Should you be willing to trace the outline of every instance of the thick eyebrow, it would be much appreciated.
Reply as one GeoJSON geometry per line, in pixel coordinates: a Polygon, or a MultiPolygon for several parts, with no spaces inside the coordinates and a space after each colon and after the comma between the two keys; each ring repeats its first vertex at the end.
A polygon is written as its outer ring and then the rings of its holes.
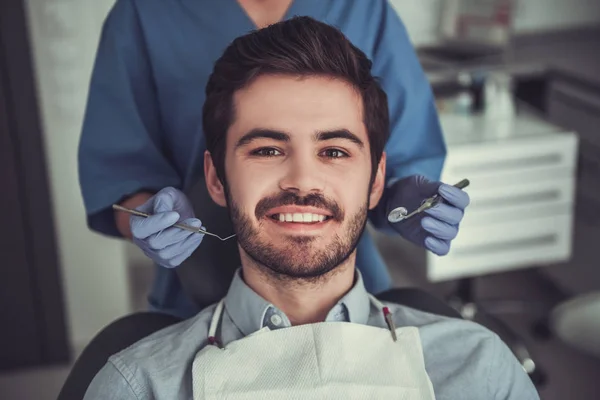
{"type": "Polygon", "coordinates": [[[241,137],[236,143],[235,148],[238,148],[247,145],[253,141],[260,138],[265,138],[272,139],[277,141],[286,142],[290,142],[290,137],[287,133],[266,129],[262,129],[254,129],[250,131],[241,137]]]}
{"type": "MultiPolygon", "coordinates": [[[[247,145],[256,139],[265,138],[283,142],[290,142],[290,135],[284,132],[260,128],[256,128],[243,135],[237,142],[235,146],[236,149],[247,145]]],[[[339,130],[317,132],[314,136],[314,141],[324,141],[336,139],[344,139],[353,142],[363,149],[364,143],[360,138],[346,129],[337,129],[339,130]]]]}
{"type": "Polygon", "coordinates": [[[329,131],[317,132],[315,135],[315,141],[325,141],[335,139],[344,139],[352,142],[356,144],[363,149],[364,145],[362,140],[357,136],[349,131],[345,129],[337,129],[339,130],[329,131]]]}

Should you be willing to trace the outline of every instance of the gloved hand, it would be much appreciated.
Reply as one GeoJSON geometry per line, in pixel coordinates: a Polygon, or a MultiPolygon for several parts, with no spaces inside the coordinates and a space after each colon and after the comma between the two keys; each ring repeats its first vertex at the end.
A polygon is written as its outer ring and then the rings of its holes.
{"type": "Polygon", "coordinates": [[[421,205],[422,201],[436,194],[440,195],[444,200],[432,208],[396,223],[390,223],[399,234],[409,241],[438,255],[446,255],[449,251],[451,242],[458,234],[459,224],[470,201],[468,194],[462,190],[440,182],[429,181],[424,176],[414,175],[397,181],[388,189],[392,192],[387,196],[386,217],[392,209],[399,207],[405,207],[409,213],[415,210],[421,205]]]}
{"type": "Polygon", "coordinates": [[[168,187],[163,189],[141,206],[136,209],[152,215],[147,218],[135,216],[130,216],[130,226],[133,237],[133,242],[150,258],[158,264],[167,268],[173,268],[179,265],[193,253],[202,241],[204,234],[196,233],[171,226],[180,221],[185,224],[200,228],[202,222],[195,218],[191,204],[185,195],[180,191],[172,187],[168,187]]]}

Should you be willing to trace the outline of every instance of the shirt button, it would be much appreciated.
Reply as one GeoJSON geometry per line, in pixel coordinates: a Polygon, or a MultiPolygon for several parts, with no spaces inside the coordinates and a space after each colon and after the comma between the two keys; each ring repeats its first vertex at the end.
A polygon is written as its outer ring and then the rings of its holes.
{"type": "Polygon", "coordinates": [[[271,323],[276,326],[277,326],[281,325],[283,321],[281,317],[279,315],[275,314],[270,317],[270,319],[271,323]]]}

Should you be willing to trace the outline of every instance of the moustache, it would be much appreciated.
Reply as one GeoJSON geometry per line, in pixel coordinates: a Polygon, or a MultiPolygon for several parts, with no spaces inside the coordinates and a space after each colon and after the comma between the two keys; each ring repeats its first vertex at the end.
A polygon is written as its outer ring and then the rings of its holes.
{"type": "Polygon", "coordinates": [[[282,192],[280,194],[261,199],[256,206],[255,213],[257,219],[264,217],[269,210],[276,207],[293,205],[300,206],[309,206],[323,209],[331,213],[333,219],[340,222],[343,218],[343,210],[336,202],[323,196],[323,195],[314,193],[304,196],[300,196],[292,192],[282,192]]]}

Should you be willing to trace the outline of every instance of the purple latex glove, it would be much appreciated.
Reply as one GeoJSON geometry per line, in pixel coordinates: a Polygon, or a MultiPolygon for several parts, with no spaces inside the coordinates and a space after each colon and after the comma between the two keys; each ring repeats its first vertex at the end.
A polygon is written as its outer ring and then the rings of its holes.
{"type": "Polygon", "coordinates": [[[133,237],[133,242],[150,258],[159,265],[169,268],[173,268],[179,265],[193,253],[202,241],[204,234],[196,233],[171,226],[180,221],[188,225],[201,228],[201,221],[195,218],[191,204],[185,195],[180,191],[172,187],[168,187],[163,189],[141,206],[136,209],[152,215],[147,218],[131,216],[130,221],[130,226],[133,237]]]}
{"type": "Polygon", "coordinates": [[[398,181],[389,188],[391,192],[388,198],[386,206],[386,215],[396,207],[405,207],[409,213],[415,210],[421,205],[422,201],[436,194],[440,195],[444,200],[434,207],[405,220],[395,223],[390,223],[397,232],[405,239],[438,255],[445,255],[449,252],[451,242],[458,234],[459,224],[470,201],[468,194],[462,190],[440,182],[427,180],[424,176],[414,175],[398,181]]]}

